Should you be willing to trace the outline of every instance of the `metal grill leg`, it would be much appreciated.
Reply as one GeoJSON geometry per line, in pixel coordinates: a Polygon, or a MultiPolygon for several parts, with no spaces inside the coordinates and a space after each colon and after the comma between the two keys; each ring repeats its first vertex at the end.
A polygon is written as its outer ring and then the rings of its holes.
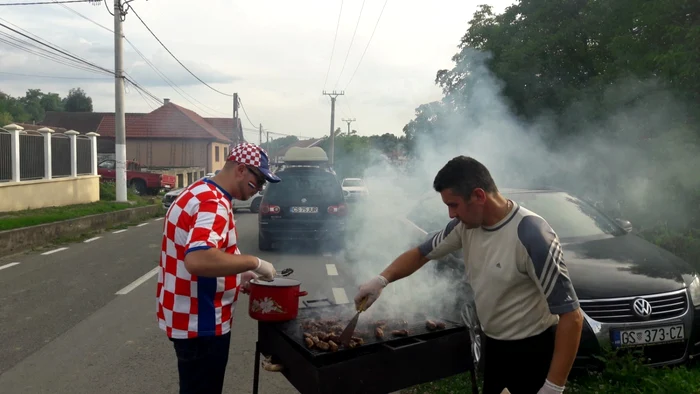
{"type": "Polygon", "coordinates": [[[254,371],[253,390],[253,394],[258,394],[259,377],[260,359],[260,355],[258,342],[256,340],[255,353],[255,362],[254,371]]]}
{"type": "Polygon", "coordinates": [[[479,394],[479,391],[477,382],[476,373],[475,369],[470,369],[470,374],[472,386],[472,394],[479,394]]]}

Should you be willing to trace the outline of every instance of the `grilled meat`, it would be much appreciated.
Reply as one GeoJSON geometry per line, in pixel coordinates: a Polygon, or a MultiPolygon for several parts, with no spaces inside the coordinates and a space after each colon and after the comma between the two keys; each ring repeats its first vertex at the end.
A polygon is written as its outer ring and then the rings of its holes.
{"type": "Polygon", "coordinates": [[[306,345],[308,348],[312,348],[314,346],[314,342],[311,338],[307,337],[304,340],[306,345]]]}
{"type": "Polygon", "coordinates": [[[406,329],[402,329],[400,330],[393,330],[391,333],[392,335],[397,336],[407,336],[409,335],[409,331],[406,329]]]}
{"type": "Polygon", "coordinates": [[[443,322],[437,322],[436,325],[437,323],[437,328],[441,329],[445,329],[446,328],[446,324],[443,322]]]}
{"type": "Polygon", "coordinates": [[[381,327],[377,327],[375,330],[375,336],[380,339],[384,337],[384,332],[382,328],[381,327]]]}
{"type": "Polygon", "coordinates": [[[426,328],[431,331],[436,329],[437,328],[437,324],[433,321],[431,320],[427,320],[426,323],[426,328]]]}
{"type": "Polygon", "coordinates": [[[327,342],[323,341],[319,341],[316,345],[319,349],[326,351],[329,350],[330,346],[331,345],[327,342]]]}
{"type": "Polygon", "coordinates": [[[328,342],[330,349],[331,352],[337,352],[339,347],[334,341],[330,340],[328,342]]]}

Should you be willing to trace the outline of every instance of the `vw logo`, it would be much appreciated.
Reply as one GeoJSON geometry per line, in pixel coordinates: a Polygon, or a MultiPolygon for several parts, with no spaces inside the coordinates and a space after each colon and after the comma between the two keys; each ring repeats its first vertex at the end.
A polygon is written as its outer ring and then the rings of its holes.
{"type": "Polygon", "coordinates": [[[639,317],[645,319],[649,319],[652,313],[652,307],[650,303],[646,300],[642,298],[638,298],[633,301],[632,308],[633,306],[633,312],[639,317]]]}
{"type": "Polygon", "coordinates": [[[306,198],[302,198],[301,201],[302,203],[306,203],[307,201],[307,199],[306,198]]]}

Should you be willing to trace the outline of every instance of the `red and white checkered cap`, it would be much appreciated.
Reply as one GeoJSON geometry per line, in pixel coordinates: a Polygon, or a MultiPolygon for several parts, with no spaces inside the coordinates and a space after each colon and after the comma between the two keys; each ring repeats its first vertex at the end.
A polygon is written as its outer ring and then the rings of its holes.
{"type": "Polygon", "coordinates": [[[231,147],[227,161],[233,161],[243,164],[257,167],[269,182],[279,182],[281,179],[271,172],[269,166],[269,161],[268,156],[265,150],[255,144],[244,142],[231,147]]]}

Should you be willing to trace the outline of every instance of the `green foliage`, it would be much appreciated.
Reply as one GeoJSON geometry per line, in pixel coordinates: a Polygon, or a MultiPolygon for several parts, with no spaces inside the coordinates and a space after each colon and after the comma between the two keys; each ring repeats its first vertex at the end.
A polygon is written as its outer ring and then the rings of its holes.
{"type": "MultiPolygon", "coordinates": [[[[406,153],[406,138],[387,133],[379,136],[375,135],[371,136],[361,136],[354,134],[348,135],[346,133],[335,137],[335,147],[334,168],[339,178],[357,177],[361,178],[365,176],[365,171],[378,163],[385,161],[387,159],[392,160],[406,153]]],[[[330,152],[330,139],[325,139],[318,145],[327,152],[330,152]]]]}
{"type": "Polygon", "coordinates": [[[62,99],[58,93],[44,93],[39,89],[28,89],[24,97],[13,97],[0,91],[0,127],[13,122],[21,123],[40,122],[44,119],[45,113],[49,111],[88,112],[93,112],[92,99],[80,88],[70,89],[67,96],[62,99]]]}

